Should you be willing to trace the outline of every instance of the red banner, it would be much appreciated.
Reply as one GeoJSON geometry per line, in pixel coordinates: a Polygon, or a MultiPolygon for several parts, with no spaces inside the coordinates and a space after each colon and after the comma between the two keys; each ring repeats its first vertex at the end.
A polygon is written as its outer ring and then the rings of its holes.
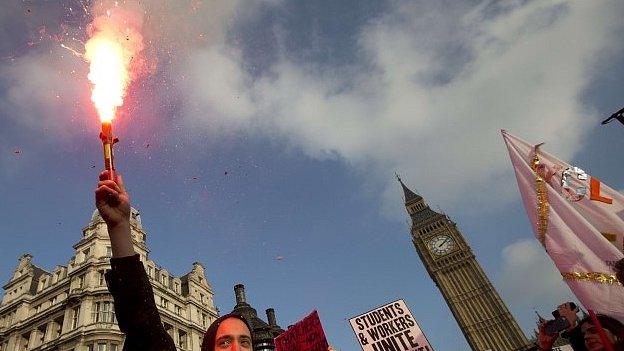
{"type": "Polygon", "coordinates": [[[313,312],[297,323],[293,326],[289,327],[289,329],[274,339],[276,348],[275,351],[327,351],[329,346],[324,333],[317,311],[313,311],[313,312]]]}

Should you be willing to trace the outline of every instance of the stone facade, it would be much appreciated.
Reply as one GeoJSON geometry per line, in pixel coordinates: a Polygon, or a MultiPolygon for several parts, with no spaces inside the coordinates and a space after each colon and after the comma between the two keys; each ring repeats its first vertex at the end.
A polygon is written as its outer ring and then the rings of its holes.
{"type": "Polygon", "coordinates": [[[468,343],[473,351],[506,351],[527,349],[529,344],[522,331],[477,261],[473,252],[454,222],[445,215],[434,211],[427,205],[424,199],[407,188],[399,178],[405,197],[405,205],[412,222],[411,235],[413,243],[428,273],[436,284],[455,318],[468,343]]]}
{"type": "MultiPolygon", "coordinates": [[[[50,272],[34,265],[32,256],[27,254],[21,256],[10,281],[3,286],[4,295],[0,304],[0,351],[24,351],[28,350],[45,351],[121,351],[124,338],[116,323],[112,297],[108,291],[104,277],[104,272],[110,268],[111,246],[105,224],[96,210],[89,224],[84,228],[81,240],[73,246],[75,253],[66,266],[59,265],[50,272]]],[[[180,277],[173,276],[149,258],[149,251],[145,242],[146,234],[142,227],[139,212],[132,208],[131,224],[134,246],[141,259],[150,278],[163,324],[179,350],[199,351],[204,331],[218,315],[213,300],[213,291],[205,276],[204,267],[199,263],[194,263],[190,272],[180,277]]]]}

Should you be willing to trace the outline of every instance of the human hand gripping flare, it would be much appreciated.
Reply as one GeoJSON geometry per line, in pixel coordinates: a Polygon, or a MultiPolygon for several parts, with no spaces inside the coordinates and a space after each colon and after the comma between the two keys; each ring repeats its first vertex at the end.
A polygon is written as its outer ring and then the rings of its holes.
{"type": "Polygon", "coordinates": [[[135,254],[130,235],[130,201],[129,196],[124,187],[122,178],[119,173],[115,173],[115,180],[110,180],[109,171],[103,171],[99,176],[99,180],[95,194],[95,200],[96,206],[100,214],[107,225],[113,253],[113,257],[120,257],[131,256],[135,254]]]}
{"type": "Polygon", "coordinates": [[[115,181],[109,179],[109,171],[102,171],[99,176],[99,180],[95,194],[96,206],[100,214],[110,229],[129,221],[130,215],[130,205],[128,193],[125,190],[121,175],[115,173],[115,181]]]}

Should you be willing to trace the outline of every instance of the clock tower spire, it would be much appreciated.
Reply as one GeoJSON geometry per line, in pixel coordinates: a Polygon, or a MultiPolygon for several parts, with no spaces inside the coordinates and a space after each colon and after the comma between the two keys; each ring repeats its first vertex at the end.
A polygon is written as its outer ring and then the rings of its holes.
{"type": "Polygon", "coordinates": [[[413,244],[427,271],[439,289],[470,346],[473,351],[483,351],[488,350],[497,351],[524,350],[528,344],[527,339],[477,261],[473,252],[454,222],[445,215],[434,211],[428,206],[423,197],[410,190],[397,174],[398,180],[403,189],[406,209],[412,221],[411,235],[413,244]]]}

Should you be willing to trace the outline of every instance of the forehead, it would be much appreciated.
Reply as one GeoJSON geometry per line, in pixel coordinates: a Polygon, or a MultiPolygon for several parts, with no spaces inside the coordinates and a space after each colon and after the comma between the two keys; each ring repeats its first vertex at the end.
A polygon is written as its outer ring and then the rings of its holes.
{"type": "Polygon", "coordinates": [[[581,327],[581,331],[583,331],[583,332],[590,329],[594,327],[592,323],[593,322],[585,322],[581,327]]]}
{"type": "MultiPolygon", "coordinates": [[[[581,332],[584,333],[588,331],[593,333],[597,333],[597,330],[593,323],[590,321],[585,323],[581,326],[581,332]]],[[[611,330],[606,327],[603,326],[602,328],[605,332],[612,333],[611,330]]]]}
{"type": "Polygon", "coordinates": [[[236,318],[227,318],[220,324],[216,334],[216,338],[227,335],[234,336],[240,336],[242,335],[251,336],[250,331],[244,322],[236,318]]]}

